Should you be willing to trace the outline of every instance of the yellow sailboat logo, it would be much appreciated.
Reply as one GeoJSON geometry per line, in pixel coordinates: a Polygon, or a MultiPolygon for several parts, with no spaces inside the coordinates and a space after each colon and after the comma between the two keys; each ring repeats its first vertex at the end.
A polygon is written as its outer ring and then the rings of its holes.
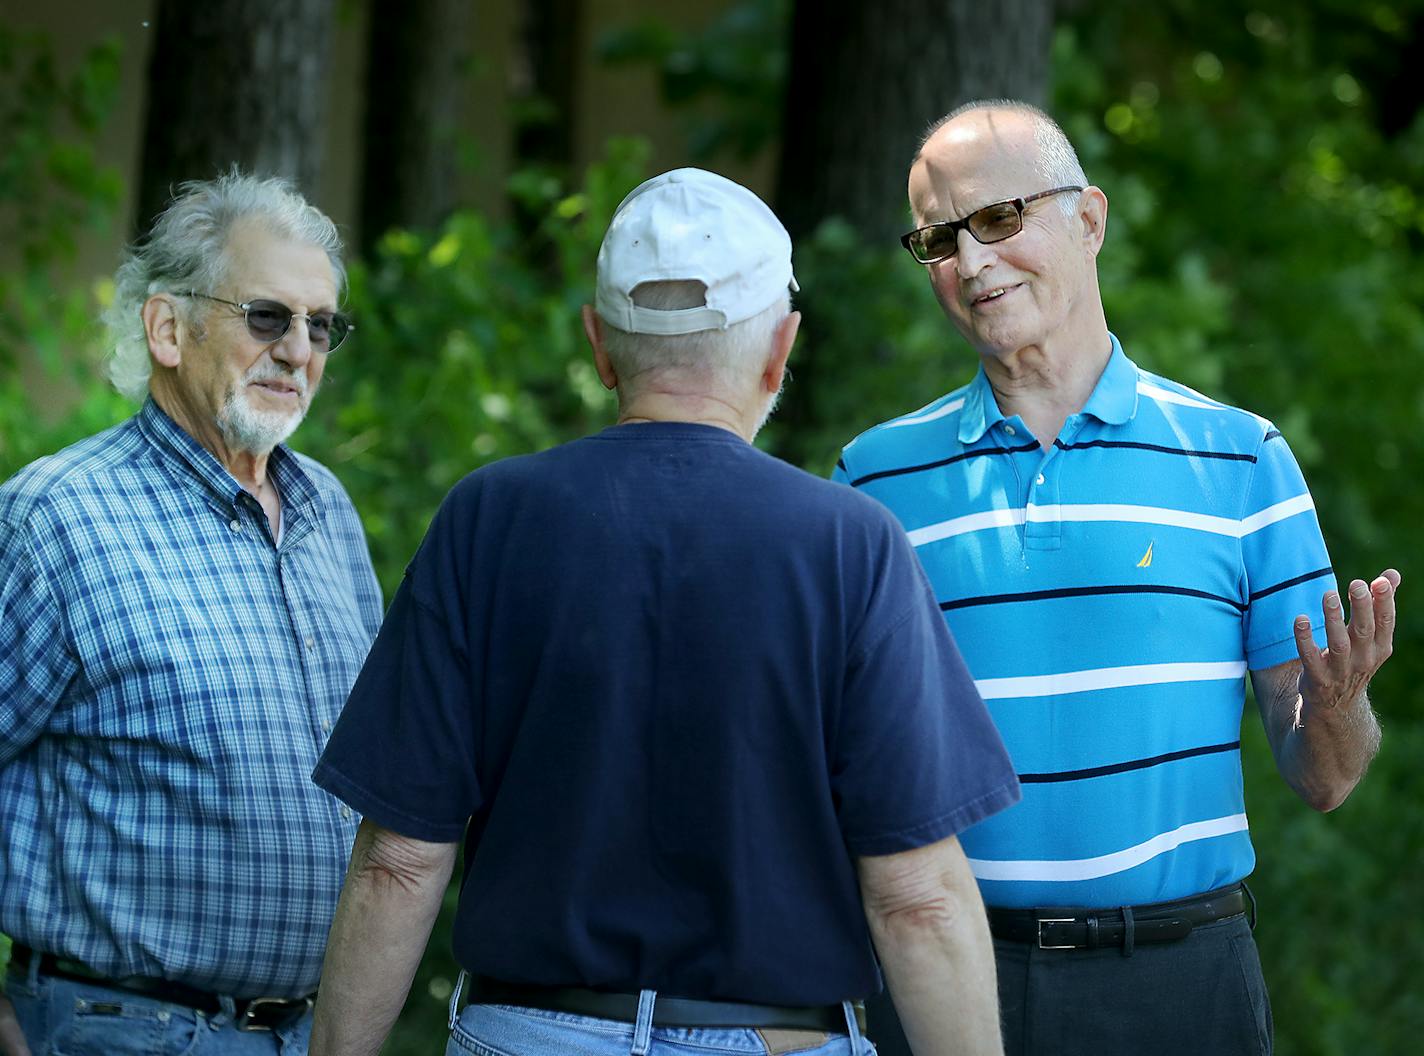
{"type": "Polygon", "coordinates": [[[1137,563],[1136,567],[1143,568],[1150,567],[1152,563],[1154,541],[1149,541],[1149,546],[1143,556],[1137,563]]]}

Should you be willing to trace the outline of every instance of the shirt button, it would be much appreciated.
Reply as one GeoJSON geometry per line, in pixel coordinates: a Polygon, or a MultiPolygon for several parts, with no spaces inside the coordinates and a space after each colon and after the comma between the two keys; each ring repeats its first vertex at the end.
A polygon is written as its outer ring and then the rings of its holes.
{"type": "Polygon", "coordinates": [[[1004,427],[1006,432],[1010,437],[1016,435],[1016,431],[1014,427],[1010,425],[1004,427]]]}
{"type": "Polygon", "coordinates": [[[156,1015],[157,1020],[160,1022],[167,1023],[171,1018],[171,1013],[167,1010],[160,1010],[156,1015]]]}
{"type": "Polygon", "coordinates": [[[342,805],[340,812],[342,819],[350,819],[352,816],[352,811],[350,807],[342,805]]]}
{"type": "Polygon", "coordinates": [[[314,650],[314,637],[308,635],[305,639],[305,644],[308,650],[314,650]]]}
{"type": "Polygon", "coordinates": [[[332,728],[332,722],[329,720],[323,720],[321,723],[321,727],[323,731],[330,732],[332,728]]]}
{"type": "Polygon", "coordinates": [[[1045,477],[1043,474],[1039,474],[1036,479],[1036,483],[1039,485],[1043,485],[1045,482],[1045,477]]]}
{"type": "Polygon", "coordinates": [[[229,522],[228,526],[231,531],[235,533],[240,531],[241,525],[238,519],[235,518],[229,522]]]}

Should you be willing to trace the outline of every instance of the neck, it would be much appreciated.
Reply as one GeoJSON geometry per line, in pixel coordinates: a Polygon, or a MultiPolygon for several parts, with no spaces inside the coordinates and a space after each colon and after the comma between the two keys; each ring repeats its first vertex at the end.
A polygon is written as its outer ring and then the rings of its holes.
{"type": "Polygon", "coordinates": [[[754,437],[758,420],[736,401],[713,394],[696,394],[661,391],[646,391],[621,399],[618,424],[658,422],[680,422],[713,426],[727,430],[750,442],[754,437]]]}
{"type": "Polygon", "coordinates": [[[1053,342],[1026,346],[1008,354],[980,354],[983,366],[1000,411],[1007,417],[1018,415],[1043,447],[1047,448],[1059,434],[1066,418],[1083,410],[1111,356],[1111,340],[1104,325],[1078,341],[1058,339],[1053,342]]]}
{"type": "Polygon", "coordinates": [[[258,453],[230,447],[218,426],[215,411],[200,408],[182,398],[176,387],[167,383],[167,378],[155,372],[150,385],[150,392],[156,404],[185,432],[216,458],[245,491],[261,499],[267,486],[267,469],[270,452],[258,453]]]}

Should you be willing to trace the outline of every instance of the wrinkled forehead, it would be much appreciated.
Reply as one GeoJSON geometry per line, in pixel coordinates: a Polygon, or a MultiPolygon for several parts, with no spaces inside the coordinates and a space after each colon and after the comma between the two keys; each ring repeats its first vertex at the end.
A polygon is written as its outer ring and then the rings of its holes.
{"type": "Polygon", "coordinates": [[[1031,126],[1014,114],[975,112],[942,127],[927,142],[911,168],[908,187],[910,207],[917,223],[959,219],[986,205],[1043,191],[1038,162],[1038,150],[1031,126]]]}

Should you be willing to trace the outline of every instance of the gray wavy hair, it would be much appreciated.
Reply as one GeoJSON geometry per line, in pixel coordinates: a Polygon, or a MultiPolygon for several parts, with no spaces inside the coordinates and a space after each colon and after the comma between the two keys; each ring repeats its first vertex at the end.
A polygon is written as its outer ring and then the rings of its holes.
{"type": "MultiPolygon", "coordinates": [[[[334,222],[307,201],[286,178],[248,175],[236,169],[210,180],[184,182],[166,209],[157,218],[147,236],[129,247],[116,273],[114,300],[102,315],[112,348],[106,370],[115,389],[132,400],[144,399],[153,367],[141,314],[143,304],[155,293],[184,293],[190,290],[210,291],[222,285],[228,265],[225,248],[231,228],[240,220],[254,219],[280,237],[317,246],[328,254],[339,297],[346,283],[342,241],[334,222]]],[[[187,323],[195,323],[192,305],[185,307],[187,323]]]]}

